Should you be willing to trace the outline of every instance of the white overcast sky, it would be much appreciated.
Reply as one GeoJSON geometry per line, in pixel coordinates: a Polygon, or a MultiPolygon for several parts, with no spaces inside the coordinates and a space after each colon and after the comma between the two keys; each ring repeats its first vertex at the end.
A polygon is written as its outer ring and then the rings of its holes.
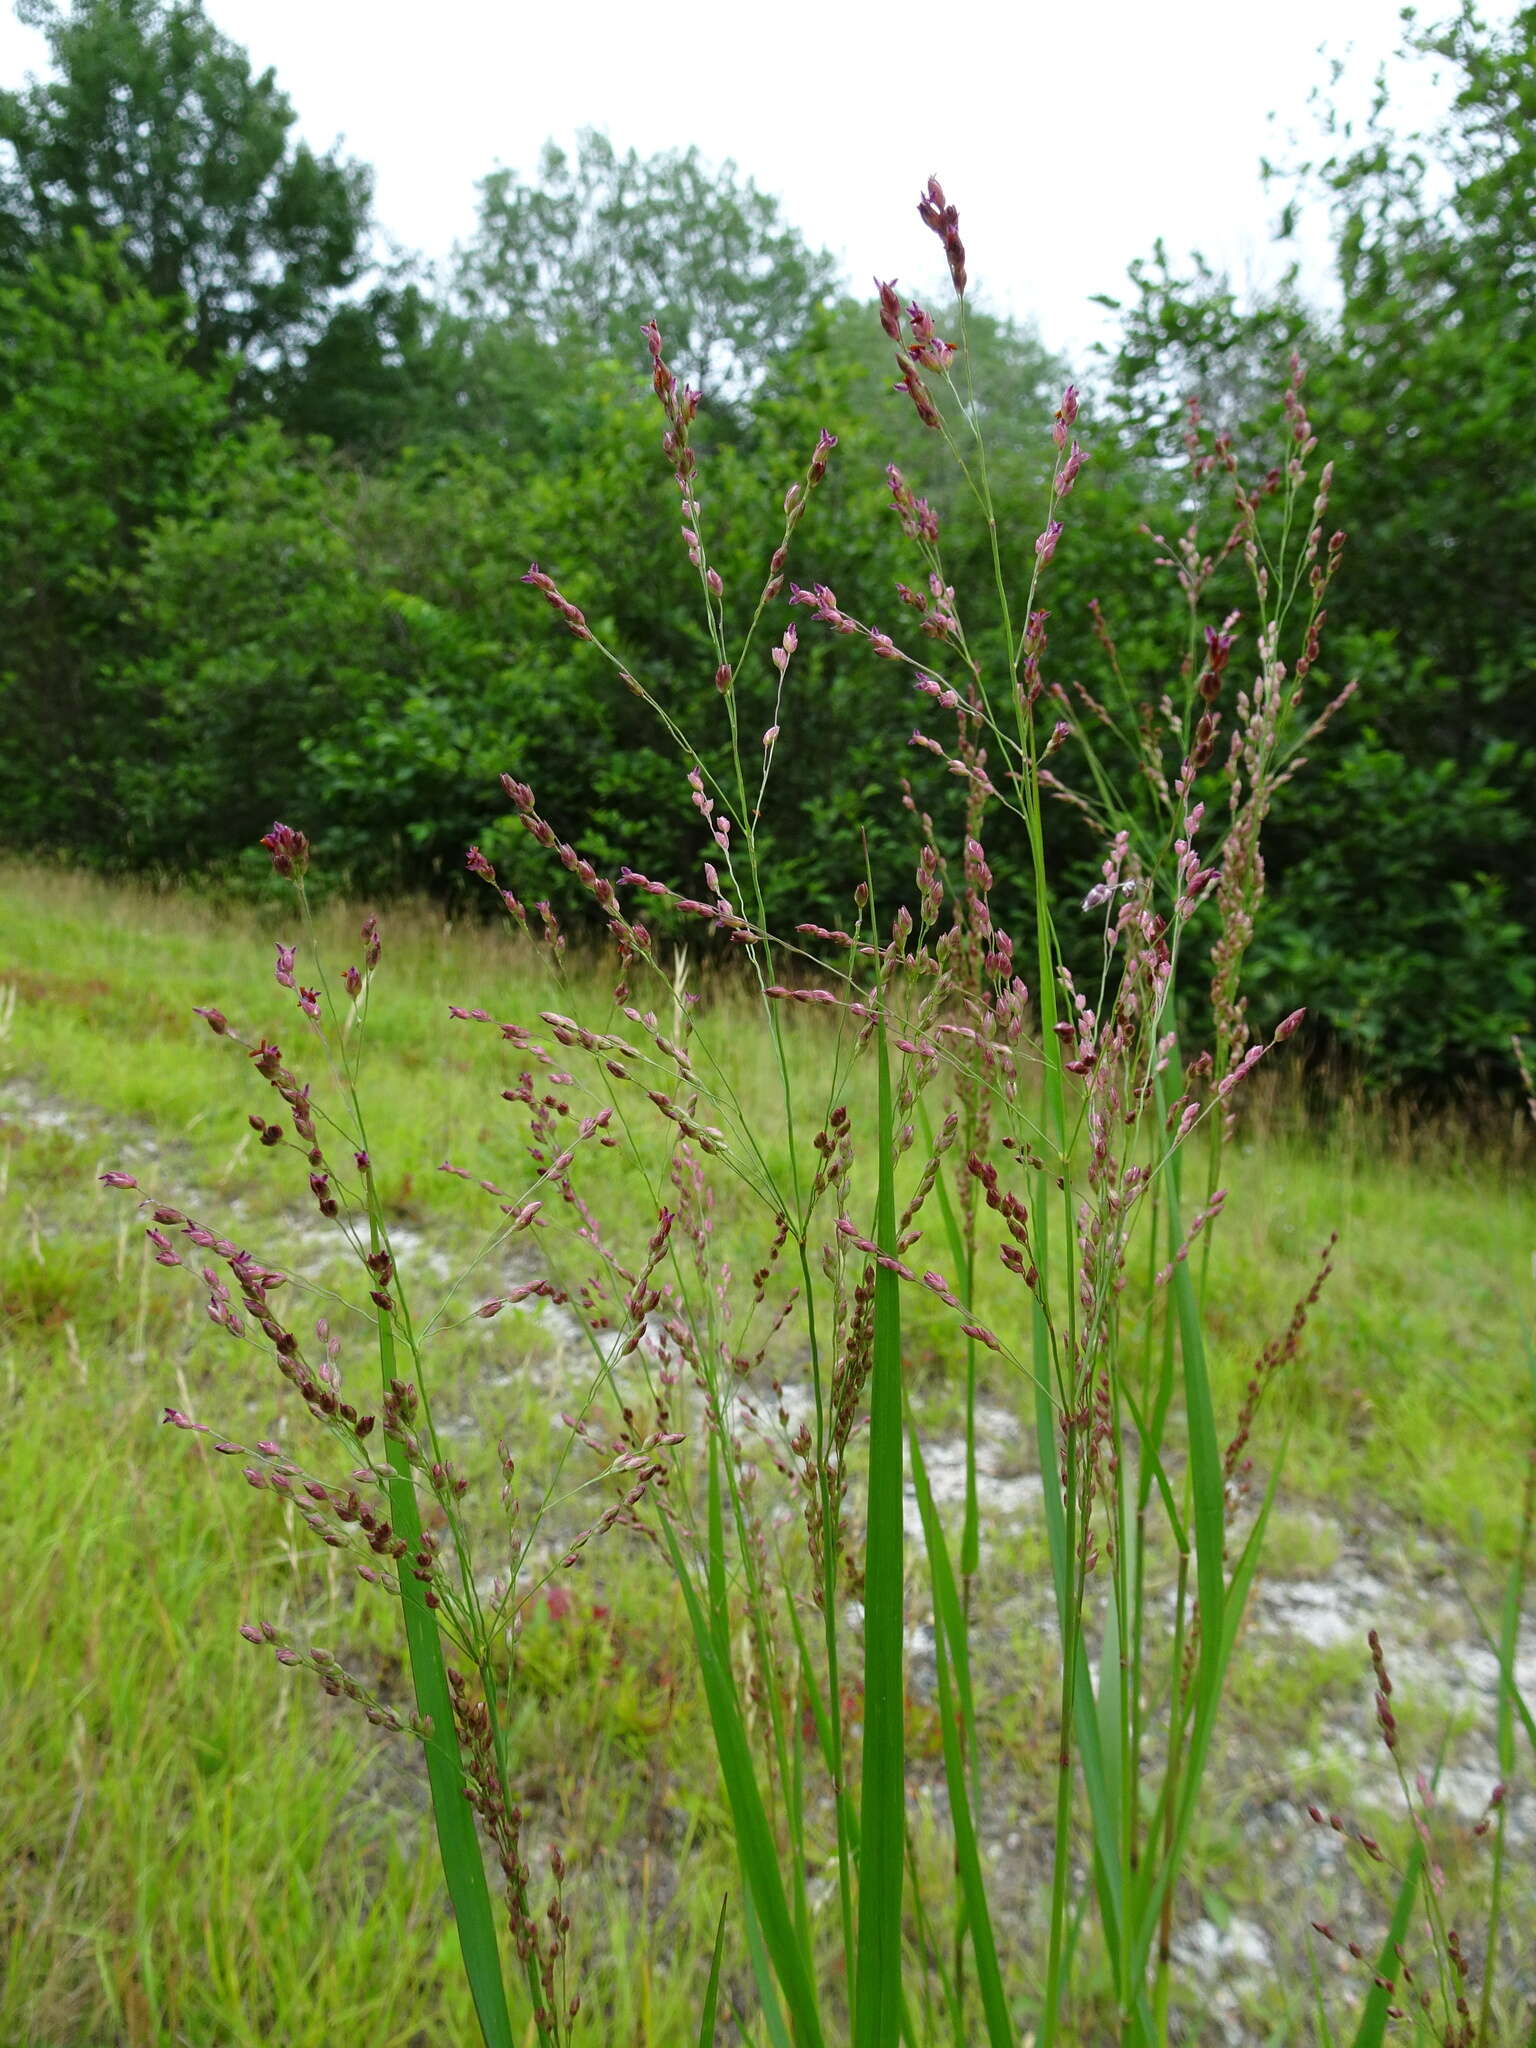
{"type": "MultiPolygon", "coordinates": [[[[1349,61],[1344,103],[1363,111],[1374,70],[1398,43],[1399,0],[1079,0],[1079,5],[977,5],[974,0],[794,0],[674,11],[623,0],[206,0],[210,17],[289,93],[304,137],[322,150],[338,143],[374,167],[379,227],[398,245],[439,259],[473,227],[476,181],[498,163],[531,174],[547,136],[568,144],[587,125],[647,154],[694,142],[710,160],[735,159],[811,243],[830,249],[860,289],[876,271],[919,293],[938,285],[938,246],[916,222],[914,198],[931,171],[960,209],[972,278],[989,305],[1035,323],[1047,344],[1076,352],[1105,325],[1090,295],[1120,290],[1128,264],[1162,235],[1176,255],[1197,247],[1241,284],[1265,281],[1282,266],[1269,238],[1279,199],[1260,185],[1259,159],[1316,140],[1309,92],[1327,82],[1329,56],[1349,61]]],[[[42,36],[17,24],[0,14],[0,83],[15,85],[47,64],[42,36]]],[[[1426,78],[1400,79],[1394,105],[1403,126],[1437,103],[1426,78]]],[[[1324,243],[1320,223],[1305,242],[1319,284],[1324,243]]],[[[1488,11],[1507,20],[1511,0],[1488,11]]]]}

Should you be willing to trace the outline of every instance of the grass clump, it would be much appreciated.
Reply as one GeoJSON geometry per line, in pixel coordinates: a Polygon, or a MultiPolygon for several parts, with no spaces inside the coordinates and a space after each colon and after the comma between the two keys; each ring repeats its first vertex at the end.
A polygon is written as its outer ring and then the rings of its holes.
{"type": "MultiPolygon", "coordinates": [[[[825,433],[792,488],[760,591],[737,609],[711,562],[689,392],[648,330],[665,447],[716,659],[718,731],[684,731],[658,678],[603,640],[543,570],[525,579],[671,736],[705,851],[698,883],[598,872],[515,774],[503,786],[533,854],[578,878],[613,943],[608,979],[571,969],[558,927],[470,849],[511,923],[499,957],[421,934],[406,987],[452,1018],[428,1050],[379,993],[386,938],[309,912],[304,834],[279,823],[264,842],[297,901],[274,975],[195,992],[217,1053],[265,1085],[235,1121],[201,1127],[209,1069],[122,1044],[121,976],[143,975],[131,941],[59,943],[56,1029],[25,1049],[43,1075],[191,1133],[185,1153],[101,1176],[144,1203],[151,1257],[186,1289],[179,1313],[122,1289],[136,1349],[173,1352],[174,1407],[205,1490],[223,1461],[261,1498],[244,1537],[199,1492],[194,1519],[250,1553],[242,1635],[310,1680],[318,1727],[344,1702],[421,1751],[468,1999],[486,2043],[728,2037],[777,2042],[1167,2043],[1201,2024],[1199,1877],[1229,1860],[1224,1707],[1267,1598],[1263,1567],[1288,1439],[1329,1499],[1347,1468],[1453,1526],[1471,1464],[1402,1484],[1406,1450],[1448,1415],[1434,1365],[1385,1393],[1374,1328],[1345,1329],[1353,1420],[1339,1449],[1340,1386],[1297,1367],[1337,1311],[1330,1229],[1284,1142],[1239,1150],[1243,1097],[1301,1020],[1249,1016],[1241,968],[1264,897],[1262,834],[1270,803],[1341,699],[1317,688],[1326,596],[1342,552],[1293,362],[1281,461],[1250,483],[1237,451],[1190,420],[1191,496],[1219,495],[1221,526],[1157,542],[1188,600],[1188,637],[1150,703],[1103,630],[1099,688],[1053,679],[1044,593],[1084,458],[1070,386],[1049,426],[1039,531],[999,532],[965,354],[967,269],[955,211],[934,181],[921,202],[956,287],[952,344],[924,308],[880,294],[905,398],[955,463],[988,539],[993,589],[957,598],[932,504],[895,470],[889,490],[915,562],[898,636],[846,609],[828,586],[788,587],[792,607],[903,672],[961,797],[956,846],[913,801],[914,901],[883,905],[858,881],[845,928],[766,929],[759,812],[789,715],[799,622],[757,659],[798,529],[836,446],[825,433]],[[707,992],[643,922],[653,900],[736,953],[730,987],[707,992]],[[1032,1477],[1034,1579],[1001,1586],[990,1496],[1032,1477]],[[211,1337],[263,1351],[282,1382],[282,1418],[230,1392],[211,1337]],[[691,1970],[663,1996],[652,1958],[660,1844],[691,1881],[660,1909],[691,1970]],[[1079,906],[1055,882],[1059,818],[1093,842],[1098,878],[1079,906]],[[691,1795],[640,1807],[634,1770],[658,1752],[692,1757],[691,1795]],[[1005,929],[989,849],[995,833],[1023,848],[1025,925],[1005,929]],[[549,1772],[541,1755],[556,1697],[582,1763],[549,1772]],[[1006,1804],[1015,1807],[1022,1889],[992,1855],[1006,1804]],[[1245,1178],[1265,1244],[1234,1259],[1245,1178]],[[1209,1023],[1197,1042],[1184,989],[1200,992],[1209,1023]]],[[[1471,2043],[1467,1956],[1417,1832],[1392,1913],[1429,1886],[1428,2038],[1471,2043]]],[[[1501,1768],[1523,1709],[1515,1655],[1530,1497],[1490,1514],[1509,1573],[1496,1682],[1501,1768]]],[[[1488,1332],[1498,1315],[1447,1268],[1423,1340],[1452,1309],[1488,1367],[1452,1428],[1459,1446],[1508,1372],[1488,1332]]],[[[191,931],[167,944],[150,1025],[168,1046],[173,1000],[207,971],[191,931]]],[[[273,2025],[307,1947],[297,1904],[282,1963],[259,1950],[273,2025]]],[[[99,1311],[64,1264],[49,1276],[63,1328],[99,1311]]],[[[210,1739],[207,1770],[224,1784],[247,1731],[239,1722],[210,1739]]],[[[1482,1979],[1495,1982],[1504,1821],[1482,1979]]],[[[1325,1822],[1372,1862],[1389,1853],[1358,1824],[1325,1822]]],[[[169,1750],[197,1816],[195,1744],[169,1750]]],[[[1373,1636],[1378,1731],[1396,1728],[1373,1636]]],[[[1288,1563],[1329,1558],[1289,1523],[1288,1563]]],[[[1370,1987],[1353,2038],[1369,2043],[1380,2004],[1370,1987]]],[[[113,1555],[143,1557],[151,1531],[134,1526],[113,1555]]],[[[425,1993],[396,1977],[388,2018],[425,1993]]]]}

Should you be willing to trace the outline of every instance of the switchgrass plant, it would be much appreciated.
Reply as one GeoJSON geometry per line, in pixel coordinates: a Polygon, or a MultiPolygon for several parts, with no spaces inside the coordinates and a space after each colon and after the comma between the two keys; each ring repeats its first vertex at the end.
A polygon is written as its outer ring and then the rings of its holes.
{"type": "MultiPolygon", "coordinates": [[[[785,586],[788,552],[836,447],[826,432],[793,486],[760,590],[741,608],[712,565],[694,430],[699,396],[677,382],[650,327],[652,378],[715,663],[711,730],[534,568],[526,580],[664,726],[707,847],[700,885],[597,870],[514,774],[503,785],[534,852],[578,878],[615,946],[612,999],[597,1010],[559,994],[516,1016],[464,993],[453,1022],[499,1046],[521,1148],[481,1139],[442,1163],[486,1202],[483,1246],[455,1280],[414,1276],[368,1106],[384,940],[372,918],[340,969],[316,941],[303,833],[279,823],[263,842],[294,889],[306,939],[277,947],[276,982],[295,1005],[308,1059],[201,1010],[277,1098],[249,1116],[255,1148],[297,1155],[319,1221],[351,1256],[356,1282],[300,1314],[292,1270],[253,1255],[169,1187],[143,1189],[156,1261],[186,1271],[216,1326],[271,1355],[308,1425],[249,1442],[180,1405],[167,1411],[400,1610],[415,1701],[397,1706],[328,1650],[256,1616],[248,1640],[421,1747],[466,1979],[486,2043],[575,2041],[607,1990],[574,1980],[563,1852],[530,1842],[513,1746],[534,1603],[559,1597],[599,1544],[632,1544],[680,1593],[737,1863],[719,1902],[697,2036],[779,2044],[1167,2042],[1200,2026],[1176,1979],[1177,1936],[1223,1699],[1273,1511],[1285,1444],[1263,1432],[1330,1269],[1330,1245],[1293,1276],[1291,1308],[1226,1414],[1212,1386],[1213,1243],[1227,1205],[1228,1155],[1245,1087],[1302,1017],[1250,1018],[1241,972],[1265,890],[1261,832],[1274,798],[1341,700],[1317,691],[1326,594],[1342,553],[1293,361],[1280,460],[1251,483],[1238,451],[1189,415],[1191,526],[1154,549],[1188,601],[1185,642],[1152,687],[1123,671],[1107,621],[1096,689],[1052,677],[1046,592],[1084,455],[1071,387],[1049,423],[1037,534],[999,530],[966,350],[967,267],[955,210],[931,181],[919,211],[942,242],[955,292],[953,341],[883,284],[880,316],[911,402],[989,538],[991,591],[957,595],[933,503],[893,468],[890,500],[914,553],[899,634],[846,609],[827,585],[785,586]],[[767,930],[758,817],[786,729],[797,616],[874,650],[919,698],[917,745],[942,761],[961,798],[957,848],[912,797],[914,900],[892,906],[858,881],[845,926],[767,930]],[[499,1315],[557,1317],[585,1346],[555,1448],[504,1441],[472,1471],[436,1405],[436,1358],[499,1315]],[[977,1423],[983,1371],[1006,1385],[1039,1467],[1052,1647],[1007,1674],[979,1622],[990,1546],[977,1423]],[[996,1871],[981,1847],[991,1742],[1026,1688],[1046,1691],[1055,1783],[1028,1950],[999,1930],[996,1871]],[[940,1490],[915,1404],[906,1332],[943,1330],[964,1422],[960,1486],[940,1490]],[[735,954],[752,1002],[712,1006],[638,915],[654,899],[735,954]],[[909,1797],[914,1666],[930,1664],[944,1796],[920,1811],[909,1797]],[[1056,882],[1058,819],[1097,838],[1100,876],[1080,906],[1056,882]],[[339,1358],[361,1327],[377,1349],[374,1390],[342,1384],[339,1358]],[[770,1093],[741,1087],[737,1038],[761,1031],[770,1093]],[[1182,985],[1205,990],[1210,1029],[1197,1047],[1180,1030],[1182,985]],[[1015,833],[1026,871],[998,887],[987,847],[1015,833]],[[1251,596],[1206,615],[1236,568],[1251,596]],[[723,1253],[722,1215],[734,1246],[756,1217],[751,1260],[723,1253]]],[[[474,848],[467,859],[560,973],[565,936],[474,848]]],[[[1425,2038],[1471,2040],[1445,1971],[1425,2038]]],[[[1354,2038],[1380,2038],[1369,1998],[1354,2038]]],[[[1499,1668],[1515,1712],[1514,1653],[1499,1668]]]]}

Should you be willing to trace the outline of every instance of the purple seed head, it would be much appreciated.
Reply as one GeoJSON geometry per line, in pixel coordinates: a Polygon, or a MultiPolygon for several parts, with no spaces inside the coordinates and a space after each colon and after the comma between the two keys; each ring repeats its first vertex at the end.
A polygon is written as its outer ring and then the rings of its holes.
{"type": "Polygon", "coordinates": [[[274,1079],[281,1070],[281,1047],[264,1040],[252,1051],[250,1056],[258,1072],[268,1079],[274,1079]]]}
{"type": "Polygon", "coordinates": [[[663,341],[657,322],[653,320],[642,324],[641,333],[646,342],[653,366],[652,377],[654,390],[670,417],[675,413],[676,380],[663,360],[663,341]]]}
{"type": "Polygon", "coordinates": [[[921,424],[932,430],[941,430],[942,421],[930,393],[918,375],[910,357],[903,355],[898,357],[898,366],[904,372],[893,388],[897,393],[904,392],[910,397],[921,424]]]}
{"type": "Polygon", "coordinates": [[[1207,625],[1205,632],[1208,664],[1213,674],[1219,675],[1225,667],[1234,644],[1234,636],[1207,625]]]}
{"type": "Polygon", "coordinates": [[[929,177],[925,195],[919,196],[918,211],[923,223],[942,240],[955,292],[963,297],[966,287],[965,251],[958,232],[958,211],[948,202],[937,177],[929,177]]]}
{"type": "Polygon", "coordinates": [[[281,877],[297,880],[306,872],[310,853],[309,843],[303,833],[280,822],[274,822],[269,832],[262,836],[260,843],[267,849],[272,858],[274,870],[281,877]]]}
{"type": "Polygon", "coordinates": [[[1064,498],[1070,491],[1080,470],[1088,458],[1078,443],[1074,440],[1067,458],[1057,476],[1054,488],[1056,497],[1064,498]]]}

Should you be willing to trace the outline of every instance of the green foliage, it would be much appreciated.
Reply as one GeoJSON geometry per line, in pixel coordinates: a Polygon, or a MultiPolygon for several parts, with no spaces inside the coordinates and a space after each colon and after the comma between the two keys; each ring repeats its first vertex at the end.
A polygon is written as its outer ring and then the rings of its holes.
{"type": "Polygon", "coordinates": [[[471,366],[461,323],[445,312],[419,283],[380,283],[363,298],[338,305],[301,364],[285,376],[273,396],[284,423],[300,436],[319,435],[375,461],[440,437],[448,425],[474,427],[485,423],[467,420],[466,372],[471,366]]]}
{"type": "Polygon", "coordinates": [[[371,518],[391,491],[292,447],[268,426],[227,442],[214,452],[182,517],[162,522],[148,543],[132,592],[144,650],[120,665],[110,684],[125,728],[140,740],[117,772],[117,794],[125,837],[136,859],[173,866],[227,858],[266,828],[279,790],[304,803],[306,748],[313,735],[346,727],[359,705],[387,707],[405,695],[419,672],[410,632],[395,629],[387,603],[388,571],[371,518]]]}
{"type": "Polygon", "coordinates": [[[1431,133],[1400,135],[1384,87],[1360,133],[1330,114],[1331,154],[1293,174],[1297,197],[1320,194],[1332,213],[1343,307],[1336,321],[1303,306],[1292,283],[1248,307],[1199,260],[1181,277],[1162,252],[1138,270],[1112,378],[1126,431],[1142,437],[1195,392],[1225,430],[1263,416],[1271,400],[1265,368],[1293,346],[1309,361],[1308,410],[1337,467],[1329,518],[1350,536],[1333,610],[1337,679],[1358,673],[1362,696],[1349,715],[1349,740],[1282,826],[1271,851],[1270,878],[1279,909],[1259,970],[1301,975],[1330,1032],[1381,1078],[1426,1082],[1506,1063],[1509,1032],[1530,1019],[1536,931],[1536,694],[1536,617],[1529,602],[1530,564],[1536,557],[1536,420],[1528,399],[1536,377],[1536,254],[1530,197],[1536,175],[1536,8],[1524,7],[1502,28],[1486,29],[1468,8],[1443,28],[1408,27],[1405,55],[1440,62],[1451,83],[1448,111],[1431,133]]]}
{"type": "Polygon", "coordinates": [[[599,699],[574,647],[550,646],[541,613],[517,579],[528,556],[509,535],[528,520],[562,553],[567,543],[610,528],[607,508],[635,485],[597,446],[555,483],[470,455],[372,478],[266,431],[228,447],[208,475],[199,505],[155,534],[135,590],[155,651],[123,671],[118,683],[154,741],[124,792],[141,851],[171,865],[240,855],[280,808],[303,818],[335,863],[367,886],[452,886],[470,841],[493,838],[505,809],[496,778],[509,767],[580,790],[588,821],[615,830],[634,802],[652,733],[639,707],[615,692],[599,699]]]}
{"type": "Polygon", "coordinates": [[[694,147],[643,159],[633,150],[621,155],[605,136],[589,129],[581,135],[574,160],[551,143],[542,154],[538,182],[524,185],[502,168],[483,181],[478,233],[460,256],[459,285],[481,318],[553,341],[575,341],[635,366],[644,360],[639,328],[654,318],[668,334],[677,365],[712,398],[743,396],[766,365],[793,347],[837,275],[831,258],[807,248],[797,233],[782,222],[777,202],[737,175],[735,165],[710,166],[694,147]]]}
{"type": "Polygon", "coordinates": [[[57,263],[38,258],[18,277],[0,280],[0,468],[7,482],[0,503],[0,586],[5,628],[0,640],[0,705],[7,741],[0,753],[0,791],[13,837],[24,843],[99,850],[112,834],[110,791],[102,785],[102,769],[126,736],[113,730],[114,707],[104,677],[138,634],[128,587],[149,527],[190,504],[196,475],[226,414],[226,376],[203,380],[185,365],[185,339],[173,310],[134,283],[116,251],[80,241],[57,263]]]}
{"type": "MultiPolygon", "coordinates": [[[[1420,743],[1463,765],[1480,757],[1490,739],[1536,742],[1536,701],[1529,686],[1536,659],[1536,617],[1529,602],[1531,561],[1536,558],[1536,419],[1529,401],[1536,375],[1536,213],[1536,8],[1527,6],[1500,30],[1486,30],[1468,10],[1442,30],[1412,30],[1409,51],[1446,65],[1454,88],[1450,112],[1433,135],[1395,138],[1380,102],[1363,137],[1348,136],[1315,173],[1332,199],[1344,301],[1340,338],[1324,371],[1327,412],[1341,430],[1339,514],[1360,542],[1351,569],[1351,608],[1374,627],[1393,627],[1409,662],[1427,660],[1439,697],[1420,743]]],[[[1422,697],[1383,706],[1389,730],[1420,722],[1422,697]]],[[[1530,757],[1511,764],[1514,787],[1529,811],[1536,788],[1530,757]]]]}
{"type": "Polygon", "coordinates": [[[1350,668],[1363,678],[1360,695],[1308,773],[1307,791],[1283,795],[1272,844],[1274,919],[1255,951],[1251,980],[1256,1002],[1277,1003],[1299,988],[1326,1023],[1326,1035],[1381,1081],[1432,1091],[1447,1075],[1490,1081],[1536,1002],[1536,971],[1529,921],[1507,878],[1530,853],[1531,821],[1519,792],[1530,773],[1529,755],[1510,739],[1489,738],[1470,760],[1411,746],[1390,709],[1405,694],[1426,705],[1455,687],[1430,674],[1406,675],[1397,649],[1386,636],[1347,647],[1350,668]]]}
{"type": "Polygon", "coordinates": [[[248,355],[256,367],[292,357],[316,337],[333,294],[360,274],[372,179],[365,167],[289,143],[295,113],[269,71],[256,78],[243,51],[219,33],[197,0],[74,0],[68,13],[54,0],[21,0],[21,18],[46,33],[58,77],[0,95],[0,261],[17,271],[35,254],[69,251],[80,234],[94,240],[120,239],[128,267],[156,297],[185,302],[194,338],[190,360],[206,371],[231,351],[248,355]]]}
{"type": "Polygon", "coordinates": [[[558,464],[582,444],[605,387],[605,375],[582,346],[545,343],[525,329],[492,325],[436,297],[431,282],[408,275],[386,279],[361,299],[339,304],[303,361],[271,379],[271,400],[284,425],[296,434],[321,436],[376,468],[464,449],[510,461],[558,464]]]}
{"type": "MultiPolygon", "coordinates": [[[[645,160],[590,133],[527,182],[497,170],[450,290],[408,261],[342,300],[362,269],[368,174],[292,144],[289,101],[187,0],[27,0],[50,40],[56,76],[0,96],[0,577],[7,594],[0,695],[10,726],[0,783],[17,841],[98,860],[238,874],[269,818],[292,811],[357,886],[456,889],[467,844],[508,845],[499,773],[562,792],[566,827],[593,859],[692,886],[707,845],[650,713],[574,642],[551,647],[520,573],[537,556],[714,758],[727,733],[684,547],[653,548],[676,505],[633,375],[642,320],[659,316],[671,355],[714,401],[699,418],[712,556],[734,602],[767,580],[762,537],[823,425],[841,442],[786,576],[832,586],[861,620],[898,635],[914,563],[880,485],[892,460],[940,517],[946,578],[961,588],[991,575],[989,534],[953,519],[963,492],[908,404],[892,395],[892,353],[867,304],[833,295],[833,272],[753,185],[683,149],[645,160]]],[[[1148,577],[1144,523],[1176,542],[1197,505],[1175,451],[1190,392],[1219,431],[1273,422],[1288,350],[1308,358],[1307,408],[1337,462],[1329,519],[1350,534],[1325,655],[1334,687],[1360,676],[1323,773],[1282,794],[1267,862],[1274,915],[1254,961],[1255,990],[1285,1009],[1307,996],[1316,1032],[1390,1083],[1493,1074],[1531,1009],[1536,930],[1536,628],[1526,586],[1536,550],[1536,327],[1529,194],[1536,175],[1535,8],[1490,31],[1465,14],[1408,42],[1450,76],[1448,114],[1424,137],[1397,136],[1387,103],[1295,180],[1333,209],[1343,310],[1336,321],[1305,305],[1292,279],[1252,306],[1197,258],[1182,266],[1160,245],[1132,274],[1117,352],[1087,423],[1096,517],[1060,551],[1048,595],[1052,657],[1066,688],[1156,706],[1188,652],[1186,609],[1172,577],[1148,577]]],[[[778,761],[761,822],[771,915],[844,922],[860,831],[882,900],[910,889],[915,825],[890,799],[901,775],[942,827],[959,816],[960,790],[910,739],[924,706],[866,645],[805,632],[778,709],[818,742],[778,761]]],[[[1030,332],[972,312],[968,325],[991,490],[1006,548],[1048,518],[1038,430],[1068,374],[1030,332]]],[[[1075,814],[1057,818],[1062,904],[1093,881],[1103,852],[1075,814]]],[[[1000,916],[1022,915],[1023,835],[1006,819],[995,831],[1000,916]]],[[[569,922],[590,908],[562,867],[534,863],[525,881],[569,922]]],[[[764,617],[758,657],[787,624],[786,591],[764,617]]],[[[1212,586],[1241,605],[1233,561],[1212,586]]]]}
{"type": "Polygon", "coordinates": [[[1235,433],[1272,414],[1278,401],[1277,370],[1294,347],[1310,350],[1315,340],[1310,314],[1296,294],[1294,271],[1271,296],[1246,305],[1229,282],[1196,253],[1189,260],[1188,275],[1180,275],[1160,238],[1150,256],[1129,266],[1130,296],[1124,301],[1103,295],[1099,302],[1121,315],[1113,362],[1110,393],[1124,427],[1150,455],[1166,448],[1169,434],[1182,424],[1189,399],[1197,398],[1204,418],[1219,432],[1235,433]]]}

